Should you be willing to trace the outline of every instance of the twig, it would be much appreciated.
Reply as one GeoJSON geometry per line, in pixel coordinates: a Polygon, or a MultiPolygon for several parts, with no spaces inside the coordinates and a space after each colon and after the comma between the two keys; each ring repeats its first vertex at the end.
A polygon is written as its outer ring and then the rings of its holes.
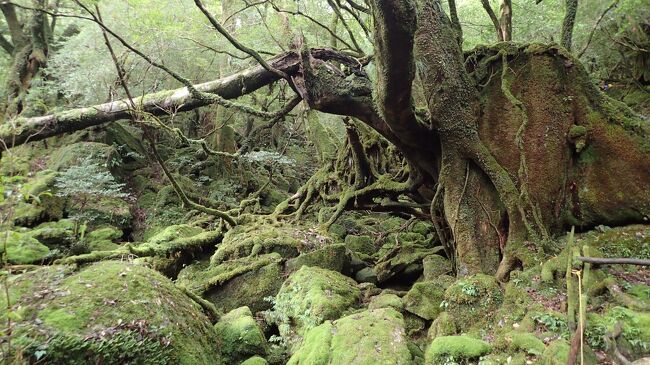
{"type": "Polygon", "coordinates": [[[583,262],[604,265],[608,264],[627,265],[650,266],[650,260],[643,259],[627,258],[602,258],[586,257],[580,256],[576,258],[583,262]]]}

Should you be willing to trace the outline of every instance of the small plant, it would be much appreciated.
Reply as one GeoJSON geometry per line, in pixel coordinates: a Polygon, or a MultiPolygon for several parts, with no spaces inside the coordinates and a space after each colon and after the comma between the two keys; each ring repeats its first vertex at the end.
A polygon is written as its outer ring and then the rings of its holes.
{"type": "Polygon", "coordinates": [[[537,314],[532,317],[537,323],[544,326],[548,331],[560,334],[563,337],[568,338],[569,335],[568,330],[568,326],[566,320],[564,319],[549,313],[543,313],[541,314],[537,314]]]}
{"type": "Polygon", "coordinates": [[[461,283],[460,282],[461,291],[465,294],[470,296],[474,296],[474,297],[479,295],[479,291],[477,287],[473,284],[469,283],[463,283],[465,282],[461,283]]]}
{"type": "Polygon", "coordinates": [[[92,161],[90,158],[82,159],[79,165],[71,167],[64,171],[56,178],[55,187],[57,191],[56,195],[62,197],[69,199],[72,205],[79,209],[80,213],[73,217],[75,224],[75,236],[79,231],[79,222],[86,221],[92,218],[84,211],[88,203],[95,200],[103,198],[126,198],[130,194],[123,192],[125,184],[118,183],[110,172],[97,163],[92,161]]]}

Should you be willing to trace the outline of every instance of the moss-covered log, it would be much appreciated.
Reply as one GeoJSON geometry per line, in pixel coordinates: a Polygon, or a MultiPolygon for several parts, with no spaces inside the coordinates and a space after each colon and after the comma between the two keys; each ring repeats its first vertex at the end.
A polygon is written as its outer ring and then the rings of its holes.
{"type": "MultiPolygon", "coordinates": [[[[40,140],[53,136],[71,132],[98,125],[124,119],[130,119],[133,112],[127,99],[111,102],[84,108],[74,109],[40,117],[28,118],[18,118],[3,122],[0,127],[0,151],[32,141],[40,140]]],[[[195,85],[197,91],[219,95],[225,99],[233,99],[252,92],[264,86],[279,80],[279,76],[265,69],[261,66],[256,66],[221,79],[195,85]]],[[[156,115],[168,115],[178,112],[190,110],[206,105],[210,100],[196,98],[185,88],[162,91],[134,99],[138,112],[156,115]]],[[[275,57],[268,61],[272,67],[288,74],[295,74],[301,59],[296,53],[290,52],[275,57]]],[[[311,53],[315,58],[325,60],[337,59],[349,61],[349,57],[330,49],[312,49],[311,53]]]]}

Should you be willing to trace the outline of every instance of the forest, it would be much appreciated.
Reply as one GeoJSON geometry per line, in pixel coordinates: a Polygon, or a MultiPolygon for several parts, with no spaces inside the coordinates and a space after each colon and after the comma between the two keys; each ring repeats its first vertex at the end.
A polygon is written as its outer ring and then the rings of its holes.
{"type": "Polygon", "coordinates": [[[3,364],[360,365],[497,365],[650,364],[650,0],[0,0],[0,358],[3,364]]]}

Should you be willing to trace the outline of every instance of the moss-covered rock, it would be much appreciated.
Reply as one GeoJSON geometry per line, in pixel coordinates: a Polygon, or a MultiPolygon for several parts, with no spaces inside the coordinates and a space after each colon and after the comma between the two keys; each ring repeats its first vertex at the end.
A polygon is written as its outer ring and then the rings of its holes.
{"type": "Polygon", "coordinates": [[[215,253],[211,258],[212,264],[216,264],[229,260],[244,257],[275,252],[286,258],[296,257],[300,252],[309,252],[321,247],[329,241],[329,237],[321,236],[313,230],[287,225],[241,225],[229,231],[224,237],[223,241],[215,253]]]}
{"type": "Polygon", "coordinates": [[[76,240],[76,236],[74,234],[75,225],[73,221],[67,219],[63,219],[58,221],[42,223],[32,230],[28,232],[30,236],[38,240],[49,247],[63,248],[67,248],[76,240]]]}
{"type": "Polygon", "coordinates": [[[13,231],[8,231],[10,232],[0,234],[0,253],[4,253],[5,245],[4,240],[7,239],[6,244],[7,258],[8,262],[16,264],[29,264],[38,263],[47,258],[50,253],[49,248],[41,243],[36,239],[25,233],[21,233],[13,231]]]}
{"type": "Polygon", "coordinates": [[[422,260],[426,257],[441,251],[442,247],[431,248],[417,244],[405,243],[394,248],[379,259],[374,268],[375,272],[380,283],[385,282],[397,276],[419,276],[423,271],[422,260]]]}
{"type": "Polygon", "coordinates": [[[191,237],[203,232],[204,230],[199,227],[192,226],[187,224],[180,224],[178,225],[173,225],[166,227],[148,239],[147,242],[152,245],[156,245],[159,244],[173,241],[178,239],[183,238],[191,237]]]}
{"type": "Polygon", "coordinates": [[[447,311],[453,318],[457,325],[458,329],[464,332],[473,327],[477,328],[484,327],[493,319],[491,315],[497,311],[503,300],[503,296],[500,288],[495,278],[492,276],[481,274],[477,274],[472,276],[460,279],[447,288],[445,292],[445,300],[447,311]]]}
{"type": "Polygon", "coordinates": [[[570,348],[568,341],[561,339],[551,342],[543,353],[541,360],[542,365],[566,365],[570,348]]]}
{"type": "Polygon", "coordinates": [[[457,328],[455,323],[450,315],[446,312],[441,312],[438,316],[433,322],[429,328],[427,335],[427,339],[432,340],[438,337],[443,336],[449,336],[457,334],[457,328]]]}
{"type": "Polygon", "coordinates": [[[302,344],[289,360],[288,365],[409,365],[413,363],[412,356],[409,350],[402,317],[400,313],[391,308],[366,311],[344,317],[333,322],[327,321],[307,333],[302,344]]]}
{"type": "Polygon", "coordinates": [[[241,363],[241,365],[267,365],[268,363],[265,359],[259,356],[255,356],[248,359],[241,363]]]}
{"type": "Polygon", "coordinates": [[[505,351],[512,352],[522,351],[530,355],[541,356],[545,350],[545,346],[542,340],[541,340],[531,333],[516,331],[512,331],[501,336],[496,342],[495,347],[505,351]]]}
{"type": "Polygon", "coordinates": [[[374,240],[369,236],[357,236],[349,235],[345,237],[345,244],[347,248],[354,252],[359,252],[368,255],[373,255],[376,251],[374,244],[374,240]]]}
{"type": "Polygon", "coordinates": [[[405,310],[427,320],[434,320],[443,309],[441,308],[441,304],[445,297],[445,290],[448,285],[449,284],[439,280],[437,281],[433,281],[419,282],[415,283],[403,299],[405,310]]]}
{"type": "Polygon", "coordinates": [[[286,267],[289,271],[296,271],[304,266],[315,266],[330,270],[347,274],[350,267],[350,256],[344,244],[331,244],[317,250],[303,254],[295,258],[287,260],[286,267]]]}
{"type": "Polygon", "coordinates": [[[283,284],[275,299],[273,310],[270,314],[270,318],[277,324],[281,335],[286,338],[303,335],[305,331],[318,325],[324,321],[340,318],[345,311],[356,304],[360,296],[360,291],[353,280],[339,273],[317,267],[304,266],[291,275],[283,284]]]}
{"type": "Polygon", "coordinates": [[[214,303],[216,307],[225,311],[229,311],[246,305],[254,312],[270,309],[272,305],[266,298],[275,296],[280,289],[284,280],[282,264],[282,257],[276,253],[227,261],[218,265],[213,265],[208,262],[195,263],[182,270],[178,275],[177,283],[186,287],[193,292],[204,297],[214,303]]]}
{"type": "Polygon", "coordinates": [[[448,275],[453,272],[451,262],[447,259],[439,255],[431,255],[423,258],[423,276],[425,281],[431,281],[436,279],[440,276],[444,275],[448,275]]]}
{"type": "Polygon", "coordinates": [[[120,246],[114,242],[122,238],[123,233],[121,229],[113,227],[108,226],[99,228],[88,233],[84,239],[87,245],[88,251],[106,251],[118,249],[120,246]]]}
{"type": "Polygon", "coordinates": [[[426,351],[425,360],[425,365],[435,365],[447,363],[450,361],[459,362],[477,359],[491,351],[491,347],[487,342],[464,335],[458,336],[442,336],[434,339],[426,351]]]}
{"type": "Polygon", "coordinates": [[[377,276],[373,268],[369,267],[367,267],[358,271],[355,275],[355,280],[360,283],[369,283],[376,284],[378,283],[377,276]]]}
{"type": "Polygon", "coordinates": [[[229,364],[234,364],[242,361],[254,355],[266,355],[268,346],[265,337],[248,307],[242,307],[233,310],[221,317],[218,323],[214,326],[217,337],[217,345],[221,352],[224,361],[229,364]]]}
{"type": "MultiPolygon", "coordinates": [[[[77,272],[66,266],[55,266],[45,267],[11,278],[9,283],[13,289],[11,297],[13,316],[15,323],[12,343],[22,351],[22,356],[30,361],[40,359],[39,363],[80,365],[91,363],[114,364],[134,363],[143,364],[221,364],[214,330],[201,308],[166,278],[153,270],[127,262],[105,261],[90,266],[77,272]]],[[[7,314],[4,303],[1,310],[4,318],[7,314]]]]}
{"type": "Polygon", "coordinates": [[[99,226],[108,225],[117,227],[121,229],[126,229],[130,227],[133,217],[130,208],[129,203],[125,200],[121,198],[111,197],[103,197],[96,200],[89,201],[83,209],[76,206],[70,206],[68,213],[72,216],[80,216],[87,217],[88,224],[95,226],[99,226]]]}
{"type": "Polygon", "coordinates": [[[372,298],[368,306],[369,311],[370,310],[384,308],[392,308],[400,312],[404,309],[404,305],[401,298],[394,294],[390,293],[382,293],[372,298]]]}

